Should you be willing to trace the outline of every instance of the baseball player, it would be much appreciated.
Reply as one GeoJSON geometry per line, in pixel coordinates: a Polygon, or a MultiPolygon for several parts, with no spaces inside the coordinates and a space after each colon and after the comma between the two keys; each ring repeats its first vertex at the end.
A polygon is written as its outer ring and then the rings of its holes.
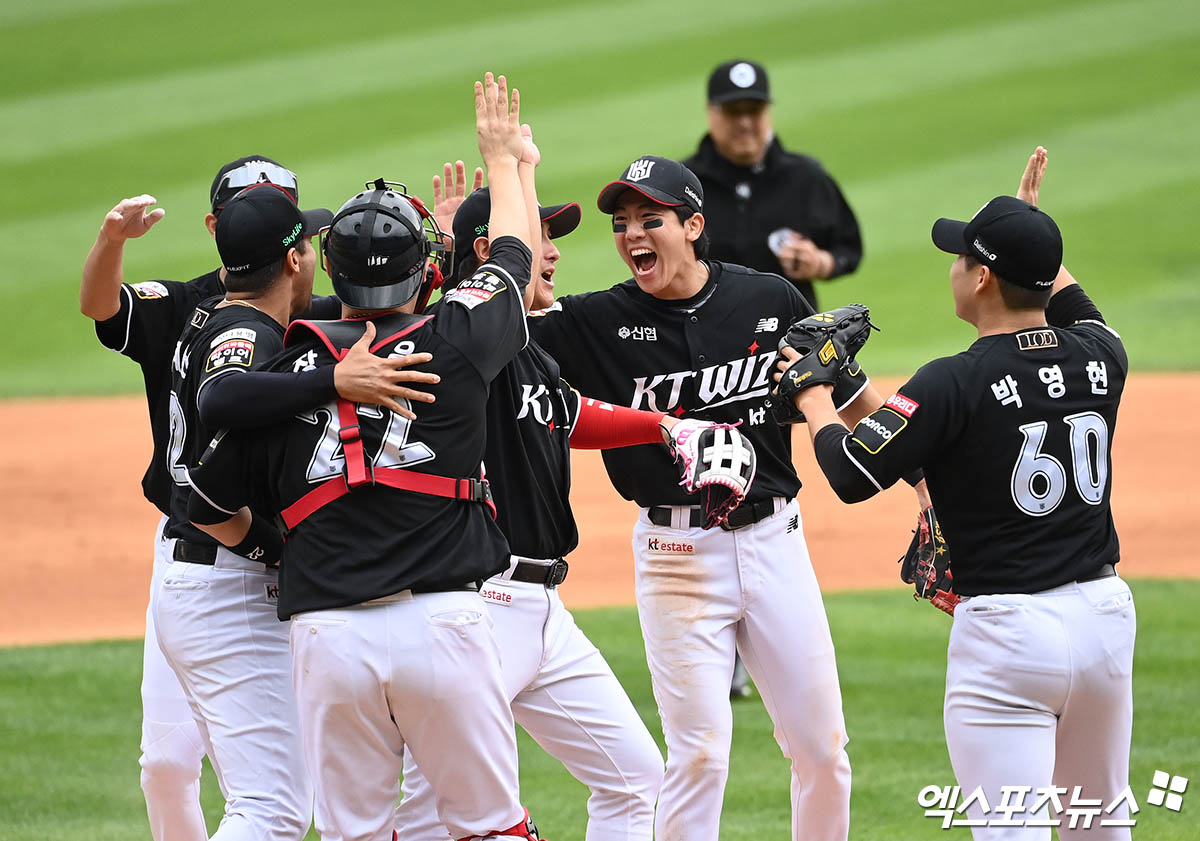
{"type": "MultiPolygon", "coordinates": [[[[704,530],[696,498],[679,487],[673,466],[660,447],[634,447],[604,451],[604,461],[614,488],[641,507],[633,538],[638,609],[668,752],[655,829],[657,839],[717,840],[732,729],[729,692],[735,652],[739,650],[774,722],[776,738],[792,766],[793,839],[846,839],[848,828],[850,773],[834,650],[794,497],[800,486],[790,459],[790,431],[771,420],[764,405],[778,342],[792,320],[810,312],[802,296],[785,279],[706,259],[702,186],[679,162],[646,155],[633,163],[599,194],[598,208],[612,216],[615,246],[634,276],[607,290],[562,298],[530,324],[535,338],[562,366],[562,376],[582,392],[617,405],[712,421],[738,423],[758,453],[758,474],[750,494],[721,529],[704,530]]],[[[855,420],[880,401],[862,374],[839,389],[839,402],[855,420]]]]}
{"type": "MultiPolygon", "coordinates": [[[[142,482],[144,494],[163,514],[156,530],[151,594],[155,591],[173,555],[174,541],[165,536],[172,480],[166,461],[170,438],[170,368],[175,346],[197,303],[223,292],[224,267],[185,282],[155,281],[125,284],[122,265],[125,241],[142,236],[166,214],[150,195],[122,200],[107,216],[83,267],[80,295],[81,311],[96,322],[95,330],[102,344],[138,362],[143,372],[154,452],[142,482]]],[[[204,745],[179,681],[161,655],[151,610],[148,606],[142,682],[143,716],[141,779],[154,841],[201,841],[208,837],[199,801],[199,781],[204,745]]],[[[398,370],[420,359],[381,360],[360,347],[335,368],[333,381],[295,379],[293,388],[315,389],[325,401],[330,387],[349,399],[372,401],[427,400],[429,396],[400,385],[403,381],[425,381],[418,372],[398,370]]],[[[243,157],[221,166],[210,187],[211,210],[204,222],[211,236],[224,206],[234,195],[253,183],[275,183],[295,198],[299,195],[296,175],[265,155],[243,157]]],[[[240,402],[238,416],[272,405],[272,401],[240,399],[235,388],[229,391],[231,402],[240,402]]],[[[329,314],[328,299],[317,300],[313,315],[329,314]]],[[[220,427],[222,404],[216,402],[210,424],[220,427]]],[[[206,397],[228,391],[210,388],[206,397]]]]}
{"type": "MultiPolygon", "coordinates": [[[[162,281],[125,284],[122,265],[125,241],[146,234],[166,213],[145,195],[121,201],[108,213],[83,268],[80,295],[81,312],[95,321],[96,334],[103,345],[136,361],[141,366],[149,413],[154,452],[142,482],[145,497],[164,514],[156,529],[151,593],[155,590],[171,558],[172,541],[165,538],[171,481],[165,465],[169,434],[170,364],[175,344],[197,303],[222,291],[222,268],[185,282],[162,281]]],[[[148,607],[141,691],[143,704],[141,780],[154,841],[204,841],[208,836],[199,802],[199,780],[205,747],[181,686],[159,650],[152,614],[148,607]]],[[[225,202],[247,185],[268,180],[298,195],[296,175],[265,156],[249,156],[221,166],[210,189],[211,210],[204,222],[211,235],[225,202]]]]}
{"type": "MultiPolygon", "coordinates": [[[[1135,611],[1129,588],[1114,570],[1120,554],[1111,509],[1111,443],[1129,361],[1120,339],[1061,263],[1063,247],[1059,228],[1035,203],[1047,156],[1040,146],[1031,157],[1017,197],[999,196],[967,222],[939,219],[931,229],[935,246],[956,256],[949,273],[956,315],[976,327],[979,337],[966,351],[927,363],[878,410],[849,431],[832,412],[826,385],[806,388],[795,399],[807,417],[820,466],[843,501],[860,502],[893,483],[899,473],[921,464],[950,552],[954,589],[960,596],[949,641],[944,717],[948,750],[963,796],[982,791],[967,810],[975,839],[1047,839],[1048,819],[1062,818],[1058,794],[1046,802],[1045,791],[1099,803],[1094,821],[1060,820],[1059,838],[1130,839],[1127,789],[1131,726],[1135,611]]],[[[788,348],[781,364],[807,364],[788,348]]]]}
{"type": "Polygon", "coordinates": [[[329,366],[360,338],[370,316],[382,337],[372,348],[381,355],[431,351],[431,370],[441,377],[436,400],[411,423],[389,409],[341,400],[257,435],[231,432],[217,441],[193,475],[192,517],[229,544],[253,530],[255,518],[247,506],[259,485],[270,510],[279,513],[289,529],[279,604],[279,617],[292,619],[293,676],[305,759],[315,778],[317,827],[324,838],[353,841],[391,837],[404,747],[410,748],[431,784],[439,817],[454,838],[538,838],[519,799],[513,724],[479,581],[507,568],[508,554],[481,469],[484,447],[484,409],[490,382],[526,342],[522,296],[531,274],[530,230],[537,222],[532,159],[520,134],[518,93],[514,90],[510,110],[506,79],[487,76],[475,93],[480,152],[488,169],[493,199],[489,260],[444,299],[436,314],[413,314],[423,288],[430,249],[424,207],[380,180],[349,200],[334,217],[323,247],[325,261],[346,318],[335,322],[307,322],[290,328],[287,351],[271,368],[290,371],[329,366]]]}
{"type": "Polygon", "coordinates": [[[273,521],[258,515],[243,538],[228,549],[188,522],[189,474],[216,431],[202,422],[198,407],[204,393],[282,351],[284,327],[293,315],[309,309],[316,254],[308,240],[333,218],[328,210],[301,211],[288,193],[271,184],[256,184],[230,199],[215,226],[216,243],[226,270],[225,296],[200,302],[178,342],[172,363],[171,418],[173,431],[166,459],[174,484],[167,535],[175,539],[174,556],[151,603],[162,652],[180,680],[205,737],[210,758],[226,801],[225,815],[214,839],[300,839],[311,824],[312,790],[303,762],[291,679],[288,627],[276,619],[281,538],[273,521]]]}
{"type": "MultiPolygon", "coordinates": [[[[586,400],[559,377],[557,363],[531,340],[497,376],[488,399],[485,461],[498,511],[497,521],[512,552],[506,570],[486,581],[480,593],[487,602],[501,656],[502,676],[515,721],[589,789],[587,840],[622,841],[652,838],[654,807],[664,770],[660,751],[605,659],[574,622],[555,589],[567,578],[566,555],[578,545],[578,533],[569,502],[570,474],[569,447],[661,443],[660,422],[673,423],[675,419],[586,400]]],[[[463,172],[459,161],[456,197],[451,195],[451,167],[446,165],[447,199],[435,180],[435,214],[451,217],[458,254],[455,279],[470,276],[489,259],[488,222],[491,204],[488,188],[476,189],[463,201],[463,172]]],[[[402,801],[395,815],[400,838],[438,840],[447,836],[433,808],[431,787],[406,751],[402,801]]],[[[531,280],[533,306],[553,303],[553,277],[560,254],[553,240],[574,231],[582,217],[578,203],[540,208],[541,272],[531,280]]]]}

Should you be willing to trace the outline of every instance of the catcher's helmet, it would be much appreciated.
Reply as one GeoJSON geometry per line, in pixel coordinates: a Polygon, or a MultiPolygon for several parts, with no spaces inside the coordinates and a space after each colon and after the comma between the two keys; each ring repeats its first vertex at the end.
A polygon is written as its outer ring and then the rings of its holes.
{"type": "Polygon", "coordinates": [[[379,179],[366,185],[368,189],[349,199],[336,214],[323,241],[323,251],[336,296],[344,303],[358,309],[387,309],[403,305],[417,295],[426,279],[426,261],[433,251],[443,247],[429,238],[437,228],[426,229],[426,221],[431,219],[419,202],[405,192],[404,187],[379,179]]]}

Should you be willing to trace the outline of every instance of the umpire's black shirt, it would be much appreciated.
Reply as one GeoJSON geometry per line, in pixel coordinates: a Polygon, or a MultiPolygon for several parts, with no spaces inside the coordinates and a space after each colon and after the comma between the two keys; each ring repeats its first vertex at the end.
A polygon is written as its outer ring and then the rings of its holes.
{"type": "MultiPolygon", "coordinates": [[[[710,254],[715,259],[771,273],[781,273],[782,265],[767,243],[771,233],[786,227],[806,236],[834,256],[833,278],[856,270],[863,252],[857,219],[834,180],[814,157],[786,152],[776,137],[771,140],[762,163],[751,168],[736,165],[719,154],[710,136],[703,137],[697,153],[682,162],[699,177],[704,189],[704,216],[711,243],[710,254]]],[[[816,294],[810,281],[793,282],[812,307],[817,310],[816,294]]]]}

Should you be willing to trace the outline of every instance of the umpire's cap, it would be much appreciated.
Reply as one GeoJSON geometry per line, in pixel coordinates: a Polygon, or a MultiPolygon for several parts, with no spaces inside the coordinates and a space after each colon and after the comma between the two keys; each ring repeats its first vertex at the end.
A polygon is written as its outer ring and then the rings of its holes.
{"type": "Polygon", "coordinates": [[[932,227],[932,240],[937,248],[952,254],[972,256],[1006,281],[1031,290],[1045,290],[1051,287],[1062,263],[1063,244],[1059,228],[1051,217],[1034,205],[1012,196],[999,196],[989,202],[968,222],[939,218],[932,227]]]}
{"type": "Polygon", "coordinates": [[[344,203],[335,216],[323,240],[323,251],[336,296],[350,307],[367,310],[390,309],[405,304],[417,294],[425,277],[426,261],[433,251],[433,245],[425,229],[424,216],[414,205],[412,198],[383,179],[378,179],[344,203]]]}
{"type": "Polygon", "coordinates": [[[697,176],[683,164],[672,159],[655,156],[642,156],[630,164],[619,179],[606,185],[599,195],[597,202],[599,209],[606,214],[613,214],[620,196],[628,189],[635,190],[655,202],[669,207],[685,207],[696,213],[701,212],[703,205],[703,189],[697,176]]]}
{"type": "Polygon", "coordinates": [[[708,103],[716,105],[743,100],[754,100],[771,103],[769,83],[765,67],[755,62],[743,59],[736,59],[724,63],[715,68],[708,79],[707,90],[708,103]]]}

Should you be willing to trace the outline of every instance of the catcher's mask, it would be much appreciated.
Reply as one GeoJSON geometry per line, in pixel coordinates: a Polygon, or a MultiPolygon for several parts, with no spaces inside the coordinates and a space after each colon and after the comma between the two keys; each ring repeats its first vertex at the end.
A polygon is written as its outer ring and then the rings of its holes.
{"type": "Polygon", "coordinates": [[[322,253],[336,294],[342,302],[355,309],[378,310],[398,307],[418,296],[417,312],[422,311],[434,289],[439,287],[452,257],[440,227],[419,198],[409,195],[405,185],[380,178],[366,184],[367,189],[348,200],[335,215],[322,240],[322,253]]]}

